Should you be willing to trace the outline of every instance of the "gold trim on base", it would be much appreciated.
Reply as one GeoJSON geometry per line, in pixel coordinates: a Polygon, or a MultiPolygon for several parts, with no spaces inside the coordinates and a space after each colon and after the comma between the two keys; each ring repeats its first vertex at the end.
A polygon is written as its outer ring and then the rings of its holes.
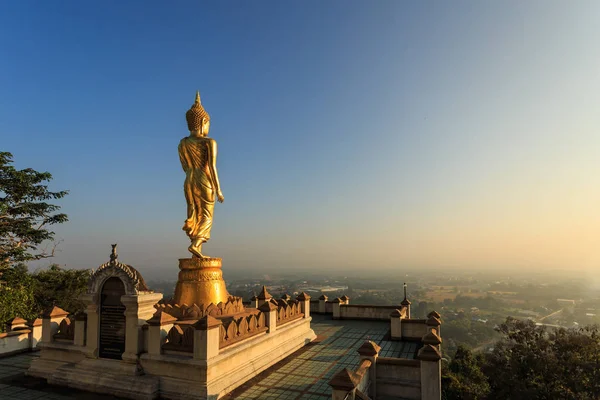
{"type": "Polygon", "coordinates": [[[189,258],[179,259],[179,266],[180,270],[174,296],[172,302],[173,304],[202,305],[206,307],[210,304],[218,305],[220,303],[227,303],[230,296],[227,291],[225,283],[222,277],[221,262],[220,258],[195,258],[189,258]]]}

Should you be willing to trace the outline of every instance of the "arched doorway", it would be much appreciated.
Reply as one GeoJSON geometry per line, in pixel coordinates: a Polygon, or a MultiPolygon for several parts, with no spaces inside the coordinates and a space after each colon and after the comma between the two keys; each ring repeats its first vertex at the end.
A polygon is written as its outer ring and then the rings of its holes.
{"type": "Polygon", "coordinates": [[[118,277],[111,277],[104,282],[100,295],[100,312],[99,335],[99,357],[120,360],[125,349],[125,308],[120,299],[125,293],[125,288],[123,282],[118,277]]]}

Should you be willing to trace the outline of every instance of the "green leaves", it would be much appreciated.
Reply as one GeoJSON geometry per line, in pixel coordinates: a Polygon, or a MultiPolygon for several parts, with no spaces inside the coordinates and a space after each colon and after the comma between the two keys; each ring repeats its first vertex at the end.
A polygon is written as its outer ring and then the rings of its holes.
{"type": "Polygon", "coordinates": [[[18,265],[4,271],[2,278],[4,282],[0,287],[0,322],[2,323],[0,327],[0,333],[6,327],[3,325],[13,318],[18,316],[22,318],[29,319],[35,318],[38,314],[34,296],[34,281],[24,265],[18,265]]]}
{"type": "Polygon", "coordinates": [[[86,270],[64,269],[54,263],[48,269],[38,271],[32,275],[35,285],[34,296],[37,309],[40,311],[52,305],[56,305],[59,307],[72,313],[84,310],[84,303],[79,300],[79,296],[86,291],[88,282],[91,276],[91,270],[86,270]]]}
{"type": "Polygon", "coordinates": [[[600,342],[598,326],[591,326],[583,328],[569,329],[562,328],[550,330],[531,321],[522,321],[508,317],[506,321],[497,328],[503,337],[496,345],[493,352],[487,356],[484,368],[492,389],[490,399],[600,399],[600,383],[598,379],[600,372],[600,342]]]}
{"type": "Polygon", "coordinates": [[[60,199],[67,195],[67,191],[51,192],[46,184],[53,178],[49,172],[39,172],[29,168],[17,171],[12,165],[12,153],[0,152],[0,322],[5,322],[17,316],[27,319],[35,318],[43,308],[58,300],[67,307],[78,308],[77,297],[84,285],[81,276],[90,276],[69,271],[60,276],[68,282],[64,289],[51,288],[46,281],[46,275],[40,272],[37,276],[29,274],[25,262],[32,260],[37,260],[53,256],[54,250],[47,251],[39,248],[42,242],[54,240],[54,232],[47,228],[52,225],[67,222],[67,214],[59,213],[60,207],[47,201],[60,199]]]}
{"type": "MultiPolygon", "coordinates": [[[[55,305],[74,314],[79,311],[83,311],[85,307],[84,303],[78,299],[87,289],[87,285],[91,275],[91,270],[74,270],[64,269],[54,263],[47,269],[39,270],[32,274],[28,272],[27,267],[21,263],[6,270],[3,276],[4,284],[0,286],[0,320],[3,324],[16,317],[31,319],[38,317],[46,308],[55,305]]],[[[3,329],[5,325],[0,325],[0,333],[3,329]]]]}
{"type": "Polygon", "coordinates": [[[443,392],[443,398],[446,400],[471,400],[486,399],[490,389],[487,379],[481,370],[481,359],[475,357],[469,349],[461,345],[457,349],[456,353],[454,357],[444,370],[442,382],[443,392]]]}
{"type": "Polygon", "coordinates": [[[444,366],[442,383],[444,399],[481,399],[496,400],[569,399],[573,400],[600,399],[600,330],[598,326],[588,326],[583,328],[551,330],[527,320],[518,320],[510,317],[496,329],[502,336],[490,354],[474,356],[468,349],[460,346],[451,362],[444,366]]]}
{"type": "Polygon", "coordinates": [[[38,246],[45,241],[52,241],[55,233],[47,228],[52,225],[66,222],[68,218],[66,214],[59,213],[60,207],[46,201],[60,199],[67,195],[68,191],[51,192],[46,183],[52,179],[52,175],[48,172],[39,172],[29,168],[17,171],[12,165],[12,154],[7,152],[0,152],[0,273],[12,265],[22,262],[50,257],[53,255],[53,251],[38,250],[38,246]]]}

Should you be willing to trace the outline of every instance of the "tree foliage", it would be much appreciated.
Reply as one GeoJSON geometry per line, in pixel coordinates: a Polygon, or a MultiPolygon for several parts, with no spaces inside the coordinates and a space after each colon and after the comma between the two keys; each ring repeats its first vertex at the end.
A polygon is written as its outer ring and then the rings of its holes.
{"type": "Polygon", "coordinates": [[[40,312],[46,308],[55,305],[69,312],[74,313],[84,310],[84,304],[78,297],[86,291],[88,282],[91,276],[91,270],[64,269],[54,263],[48,269],[37,271],[32,277],[35,285],[34,292],[35,303],[36,309],[40,312]]]}
{"type": "Polygon", "coordinates": [[[38,314],[34,292],[34,284],[33,279],[24,265],[18,266],[6,269],[2,277],[4,282],[0,287],[0,332],[4,331],[5,325],[8,321],[18,316],[27,319],[34,319],[38,314]]]}
{"type": "Polygon", "coordinates": [[[50,173],[36,171],[30,168],[18,170],[12,166],[12,153],[0,152],[0,329],[4,329],[4,323],[17,316],[28,319],[36,317],[45,307],[56,304],[70,311],[81,307],[76,298],[80,293],[83,278],[87,272],[66,271],[55,268],[36,274],[30,274],[27,269],[27,262],[54,256],[54,247],[49,250],[41,247],[43,243],[52,243],[55,234],[49,227],[68,221],[66,214],[59,212],[60,207],[49,202],[65,197],[67,191],[50,192],[47,184],[52,178],[50,173]]]}
{"type": "Polygon", "coordinates": [[[32,274],[28,272],[26,267],[21,265],[7,269],[3,277],[5,284],[0,287],[0,333],[4,328],[4,324],[16,317],[20,317],[30,320],[39,316],[44,310],[55,305],[73,314],[84,310],[84,303],[79,300],[79,296],[86,291],[91,274],[91,270],[73,270],[64,269],[56,265],[52,265],[47,269],[39,270],[32,274]]]}
{"type": "Polygon", "coordinates": [[[496,329],[502,335],[491,353],[476,357],[460,345],[453,359],[444,371],[442,383],[444,398],[448,400],[456,399],[521,400],[547,400],[560,399],[569,400],[600,399],[600,329],[596,326],[571,329],[562,328],[550,330],[543,326],[538,326],[531,320],[522,321],[510,317],[496,329]]]}
{"type": "Polygon", "coordinates": [[[0,152],[0,273],[10,267],[32,260],[37,260],[52,256],[54,252],[39,248],[42,242],[54,240],[54,232],[47,228],[52,225],[67,222],[67,214],[57,212],[61,207],[48,203],[48,201],[62,198],[69,192],[65,191],[51,192],[46,183],[52,179],[52,175],[48,172],[39,172],[29,168],[17,171],[12,165],[12,154],[7,152],[0,152]]]}
{"type": "Polygon", "coordinates": [[[463,346],[458,346],[455,356],[444,371],[442,379],[443,395],[444,400],[476,400],[485,399],[489,393],[490,389],[487,379],[481,370],[482,359],[474,356],[470,350],[463,346]]]}
{"type": "Polygon", "coordinates": [[[490,399],[600,399],[600,333],[597,326],[572,329],[547,330],[544,326],[538,326],[532,321],[523,321],[511,318],[497,328],[502,335],[502,339],[497,343],[492,353],[488,355],[484,368],[491,387],[490,399]]]}

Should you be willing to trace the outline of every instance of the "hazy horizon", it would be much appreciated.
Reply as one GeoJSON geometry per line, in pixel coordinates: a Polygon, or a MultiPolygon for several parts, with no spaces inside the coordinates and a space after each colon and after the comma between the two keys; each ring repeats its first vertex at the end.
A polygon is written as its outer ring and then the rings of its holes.
{"type": "Polygon", "coordinates": [[[94,268],[108,260],[111,243],[119,243],[120,260],[138,268],[147,278],[177,273],[177,258],[188,257],[188,239],[181,229],[186,215],[177,145],[187,133],[184,115],[198,89],[211,119],[210,135],[219,143],[218,169],[226,202],[216,205],[212,239],[204,246],[207,255],[223,258],[223,269],[268,271],[280,268],[325,271],[398,271],[414,269],[501,270],[571,270],[593,275],[600,265],[597,239],[600,235],[600,156],[600,52],[598,48],[600,3],[546,1],[481,3],[473,1],[408,3],[391,1],[368,2],[237,3],[235,8],[220,4],[181,2],[176,7],[153,1],[140,5],[116,2],[47,4],[22,1],[3,4],[0,13],[0,49],[5,56],[0,63],[0,150],[13,152],[16,168],[32,168],[53,173],[52,189],[71,191],[60,204],[71,220],[56,229],[61,250],[51,262],[76,268],[94,268]]]}

